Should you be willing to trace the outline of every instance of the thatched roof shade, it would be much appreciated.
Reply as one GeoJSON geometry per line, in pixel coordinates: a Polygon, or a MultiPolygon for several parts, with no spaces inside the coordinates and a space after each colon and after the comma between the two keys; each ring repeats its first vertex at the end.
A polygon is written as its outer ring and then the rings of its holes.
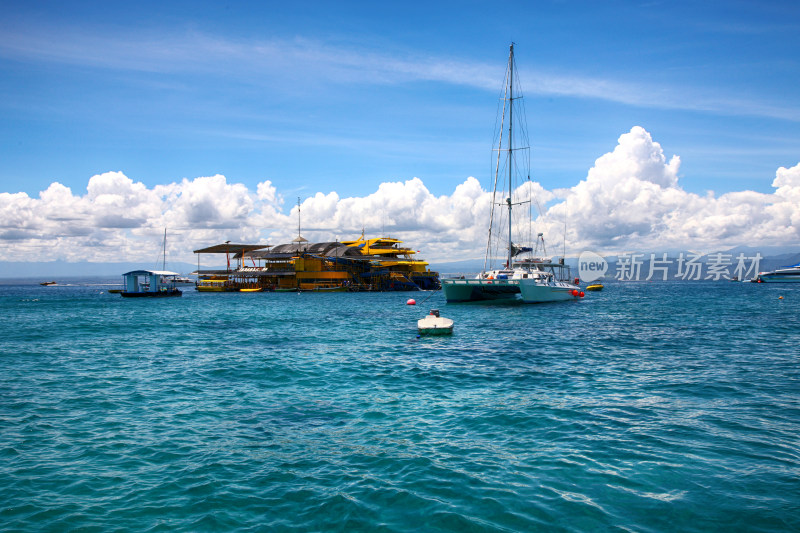
{"type": "Polygon", "coordinates": [[[193,251],[197,254],[202,253],[239,253],[267,248],[271,245],[263,244],[243,244],[224,243],[216,245],[210,247],[193,251]]]}

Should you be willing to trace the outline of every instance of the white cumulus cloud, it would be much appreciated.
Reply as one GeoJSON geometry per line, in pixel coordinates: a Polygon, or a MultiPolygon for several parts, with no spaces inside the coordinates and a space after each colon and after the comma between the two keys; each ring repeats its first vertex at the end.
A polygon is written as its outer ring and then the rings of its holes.
{"type": "MultiPolygon", "coordinates": [[[[107,172],[89,178],[85,193],[77,193],[56,181],[34,198],[24,193],[0,192],[0,260],[141,261],[150,264],[159,250],[164,228],[168,228],[169,259],[194,262],[193,250],[226,241],[271,244],[289,243],[296,235],[299,221],[303,236],[312,241],[350,240],[365,232],[368,237],[383,235],[400,238],[430,261],[441,262],[483,257],[492,193],[474,177],[468,177],[449,194],[434,196],[420,178],[378,184],[375,191],[362,197],[340,197],[336,191],[320,191],[302,200],[299,207],[294,205],[285,213],[284,198],[271,181],[259,182],[254,191],[221,175],[184,179],[150,188],[120,172],[107,172]]],[[[590,249],[605,253],[625,251],[716,250],[739,245],[797,245],[800,241],[800,165],[777,169],[770,194],[748,191],[699,195],[681,189],[679,156],[668,156],[647,130],[638,126],[620,136],[616,146],[596,160],[586,177],[570,188],[550,191],[533,181],[522,185],[544,209],[534,222],[534,232],[544,232],[551,252],[562,248],[566,216],[568,254],[590,249]]]]}
{"type": "Polygon", "coordinates": [[[744,191],[730,192],[717,197],[712,193],[703,196],[684,191],[679,184],[680,159],[676,155],[668,159],[659,143],[655,142],[647,131],[638,126],[620,137],[614,150],[597,159],[586,178],[570,189],[559,191],[563,201],[553,206],[537,222],[556,236],[567,211],[569,223],[568,244],[571,248],[598,248],[611,252],[627,250],[680,249],[712,250],[741,245],[787,245],[797,243],[800,238],[800,164],[790,169],[779,168],[772,186],[776,188],[773,194],[744,191]]]}

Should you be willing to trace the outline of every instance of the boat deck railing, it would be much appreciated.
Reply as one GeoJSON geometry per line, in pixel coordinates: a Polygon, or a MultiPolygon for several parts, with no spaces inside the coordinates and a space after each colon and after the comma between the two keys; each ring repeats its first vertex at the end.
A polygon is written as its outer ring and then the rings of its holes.
{"type": "Polygon", "coordinates": [[[462,285],[518,285],[520,280],[514,279],[496,279],[498,278],[490,279],[486,278],[482,279],[470,279],[453,278],[441,280],[444,283],[462,285]]]}

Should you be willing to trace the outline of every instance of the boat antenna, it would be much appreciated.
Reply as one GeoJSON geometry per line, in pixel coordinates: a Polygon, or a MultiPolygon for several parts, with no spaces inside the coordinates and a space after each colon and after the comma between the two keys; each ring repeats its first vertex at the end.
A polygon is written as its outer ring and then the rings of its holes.
{"type": "MultiPolygon", "coordinates": [[[[528,227],[527,242],[532,244],[533,240],[532,236],[533,226],[533,220],[532,216],[533,210],[533,202],[529,201],[528,203],[529,207],[528,220],[528,227]]],[[[528,173],[527,180],[527,186],[528,194],[529,198],[533,196],[531,179],[528,173]]]]}
{"type": "Polygon", "coordinates": [[[164,230],[163,249],[163,250],[162,271],[166,271],[165,263],[166,259],[166,241],[167,231],[166,226],[164,230]]]}
{"type": "Polygon", "coordinates": [[[567,229],[568,207],[568,197],[565,201],[565,206],[564,225],[563,248],[562,263],[566,258],[566,247],[567,229]]]}

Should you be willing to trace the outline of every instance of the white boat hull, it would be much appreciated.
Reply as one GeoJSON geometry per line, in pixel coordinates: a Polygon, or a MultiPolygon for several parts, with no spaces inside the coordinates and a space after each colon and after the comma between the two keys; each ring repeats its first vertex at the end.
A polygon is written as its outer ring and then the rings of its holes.
{"type": "Polygon", "coordinates": [[[521,289],[521,298],[524,303],[542,303],[573,300],[579,298],[580,288],[575,285],[565,282],[557,282],[539,283],[535,280],[519,280],[521,289]],[[574,290],[579,294],[572,294],[574,290]]]}
{"type": "Polygon", "coordinates": [[[520,300],[524,303],[541,303],[573,300],[579,297],[580,290],[578,286],[565,282],[530,279],[488,280],[484,279],[454,279],[442,281],[442,286],[447,303],[486,301],[509,301],[520,300]],[[574,290],[579,294],[573,294],[574,290]]]}
{"type": "Polygon", "coordinates": [[[420,334],[427,335],[443,335],[452,334],[454,323],[452,319],[431,315],[425,316],[425,318],[418,320],[418,330],[420,334]]]}
{"type": "Polygon", "coordinates": [[[800,264],[781,268],[768,272],[760,272],[756,277],[754,281],[768,283],[785,283],[800,282],[800,264]]]}
{"type": "Polygon", "coordinates": [[[764,274],[759,274],[758,278],[757,278],[759,282],[768,283],[789,283],[796,282],[800,283],[800,277],[797,273],[793,274],[769,273],[764,274]]]}

